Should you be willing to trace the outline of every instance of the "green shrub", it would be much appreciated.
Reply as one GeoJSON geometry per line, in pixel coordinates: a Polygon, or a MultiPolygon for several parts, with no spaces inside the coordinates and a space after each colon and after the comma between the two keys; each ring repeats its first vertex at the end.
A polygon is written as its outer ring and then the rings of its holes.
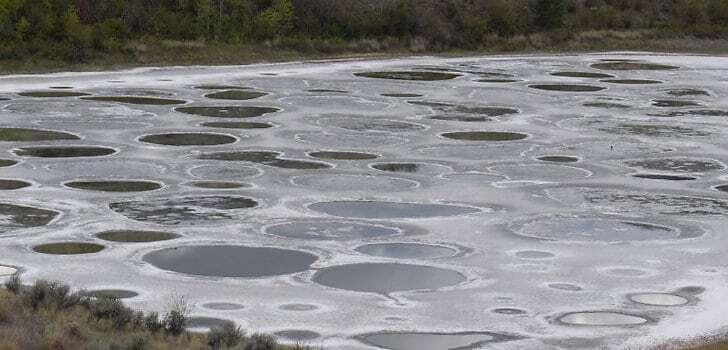
{"type": "Polygon", "coordinates": [[[112,321],[112,324],[118,329],[122,328],[132,322],[134,316],[134,312],[125,306],[123,304],[119,299],[111,298],[97,298],[90,302],[90,310],[93,316],[99,319],[104,319],[112,321]]]}
{"type": "Polygon", "coordinates": [[[275,350],[278,346],[277,342],[273,336],[265,334],[256,333],[247,338],[244,345],[244,350],[275,350]]]}
{"type": "Polygon", "coordinates": [[[215,327],[210,330],[207,335],[207,343],[212,349],[231,348],[236,346],[243,341],[245,334],[240,328],[231,322],[219,327],[215,327]]]}
{"type": "Polygon", "coordinates": [[[6,289],[16,295],[20,293],[23,286],[22,287],[21,275],[18,271],[8,278],[4,285],[6,289]]]}

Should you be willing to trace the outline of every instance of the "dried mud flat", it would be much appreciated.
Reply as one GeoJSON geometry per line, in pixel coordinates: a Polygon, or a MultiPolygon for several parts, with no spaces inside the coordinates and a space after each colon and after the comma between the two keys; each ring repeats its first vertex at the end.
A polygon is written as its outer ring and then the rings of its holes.
{"type": "Polygon", "coordinates": [[[159,311],[173,294],[185,294],[196,317],[193,329],[226,322],[331,349],[574,349],[637,348],[714,332],[727,325],[728,236],[723,234],[728,215],[728,106],[724,57],[618,53],[583,55],[358,60],[221,67],[151,68],[126,71],[0,77],[0,183],[0,280],[19,270],[29,279],[59,279],[100,296],[118,296],[134,307],[159,311]],[[51,90],[55,86],[74,86],[72,91],[51,90]],[[495,76],[509,83],[487,84],[495,76]]]}

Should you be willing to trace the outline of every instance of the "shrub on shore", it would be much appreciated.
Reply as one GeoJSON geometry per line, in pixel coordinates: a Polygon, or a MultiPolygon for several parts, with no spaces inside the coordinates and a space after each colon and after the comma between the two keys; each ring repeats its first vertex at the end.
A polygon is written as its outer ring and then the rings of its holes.
{"type": "Polygon", "coordinates": [[[305,346],[292,346],[280,345],[272,336],[255,334],[248,336],[242,330],[231,323],[212,329],[206,333],[192,333],[185,330],[188,318],[188,308],[182,299],[175,301],[168,312],[161,317],[156,312],[146,313],[128,308],[119,299],[90,297],[82,291],[72,292],[69,286],[57,282],[40,280],[28,286],[23,285],[19,275],[15,274],[8,279],[0,290],[0,350],[51,349],[57,350],[84,349],[155,350],[206,349],[221,350],[225,349],[246,350],[311,350],[305,346]]]}

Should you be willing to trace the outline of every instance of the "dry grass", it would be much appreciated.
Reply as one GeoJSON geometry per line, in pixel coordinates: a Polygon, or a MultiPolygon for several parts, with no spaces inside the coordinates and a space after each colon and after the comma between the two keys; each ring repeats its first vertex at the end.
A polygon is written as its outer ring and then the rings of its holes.
{"type": "Polygon", "coordinates": [[[4,289],[0,287],[0,350],[69,350],[73,349],[124,350],[180,350],[184,349],[199,350],[211,349],[262,350],[311,350],[304,346],[291,347],[277,344],[274,338],[266,335],[247,335],[233,324],[205,333],[191,333],[182,330],[186,321],[185,306],[175,307],[161,319],[155,314],[146,314],[126,308],[119,300],[90,298],[79,292],[71,293],[68,287],[59,283],[40,281],[29,287],[22,286],[19,280],[11,280],[4,289]]]}

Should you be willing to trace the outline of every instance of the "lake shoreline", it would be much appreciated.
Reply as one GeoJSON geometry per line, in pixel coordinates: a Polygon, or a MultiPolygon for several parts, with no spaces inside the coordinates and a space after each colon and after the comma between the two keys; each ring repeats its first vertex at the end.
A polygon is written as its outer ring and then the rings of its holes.
{"type": "Polygon", "coordinates": [[[400,44],[389,47],[379,47],[368,42],[350,42],[328,46],[318,43],[302,48],[287,44],[266,43],[241,45],[188,41],[152,40],[131,43],[121,52],[98,53],[82,62],[73,62],[31,57],[25,57],[9,60],[0,60],[0,75],[37,74],[72,71],[77,72],[90,72],[164,66],[215,66],[246,65],[264,63],[279,63],[295,61],[355,59],[381,59],[419,56],[456,57],[502,55],[551,54],[583,54],[603,52],[635,51],[677,54],[700,54],[721,56],[728,54],[728,40],[698,38],[685,36],[660,38],[653,32],[594,31],[580,33],[569,39],[554,44],[555,39],[542,34],[500,39],[492,43],[486,43],[478,50],[461,50],[455,49],[440,51],[423,50],[411,45],[400,44]]]}

